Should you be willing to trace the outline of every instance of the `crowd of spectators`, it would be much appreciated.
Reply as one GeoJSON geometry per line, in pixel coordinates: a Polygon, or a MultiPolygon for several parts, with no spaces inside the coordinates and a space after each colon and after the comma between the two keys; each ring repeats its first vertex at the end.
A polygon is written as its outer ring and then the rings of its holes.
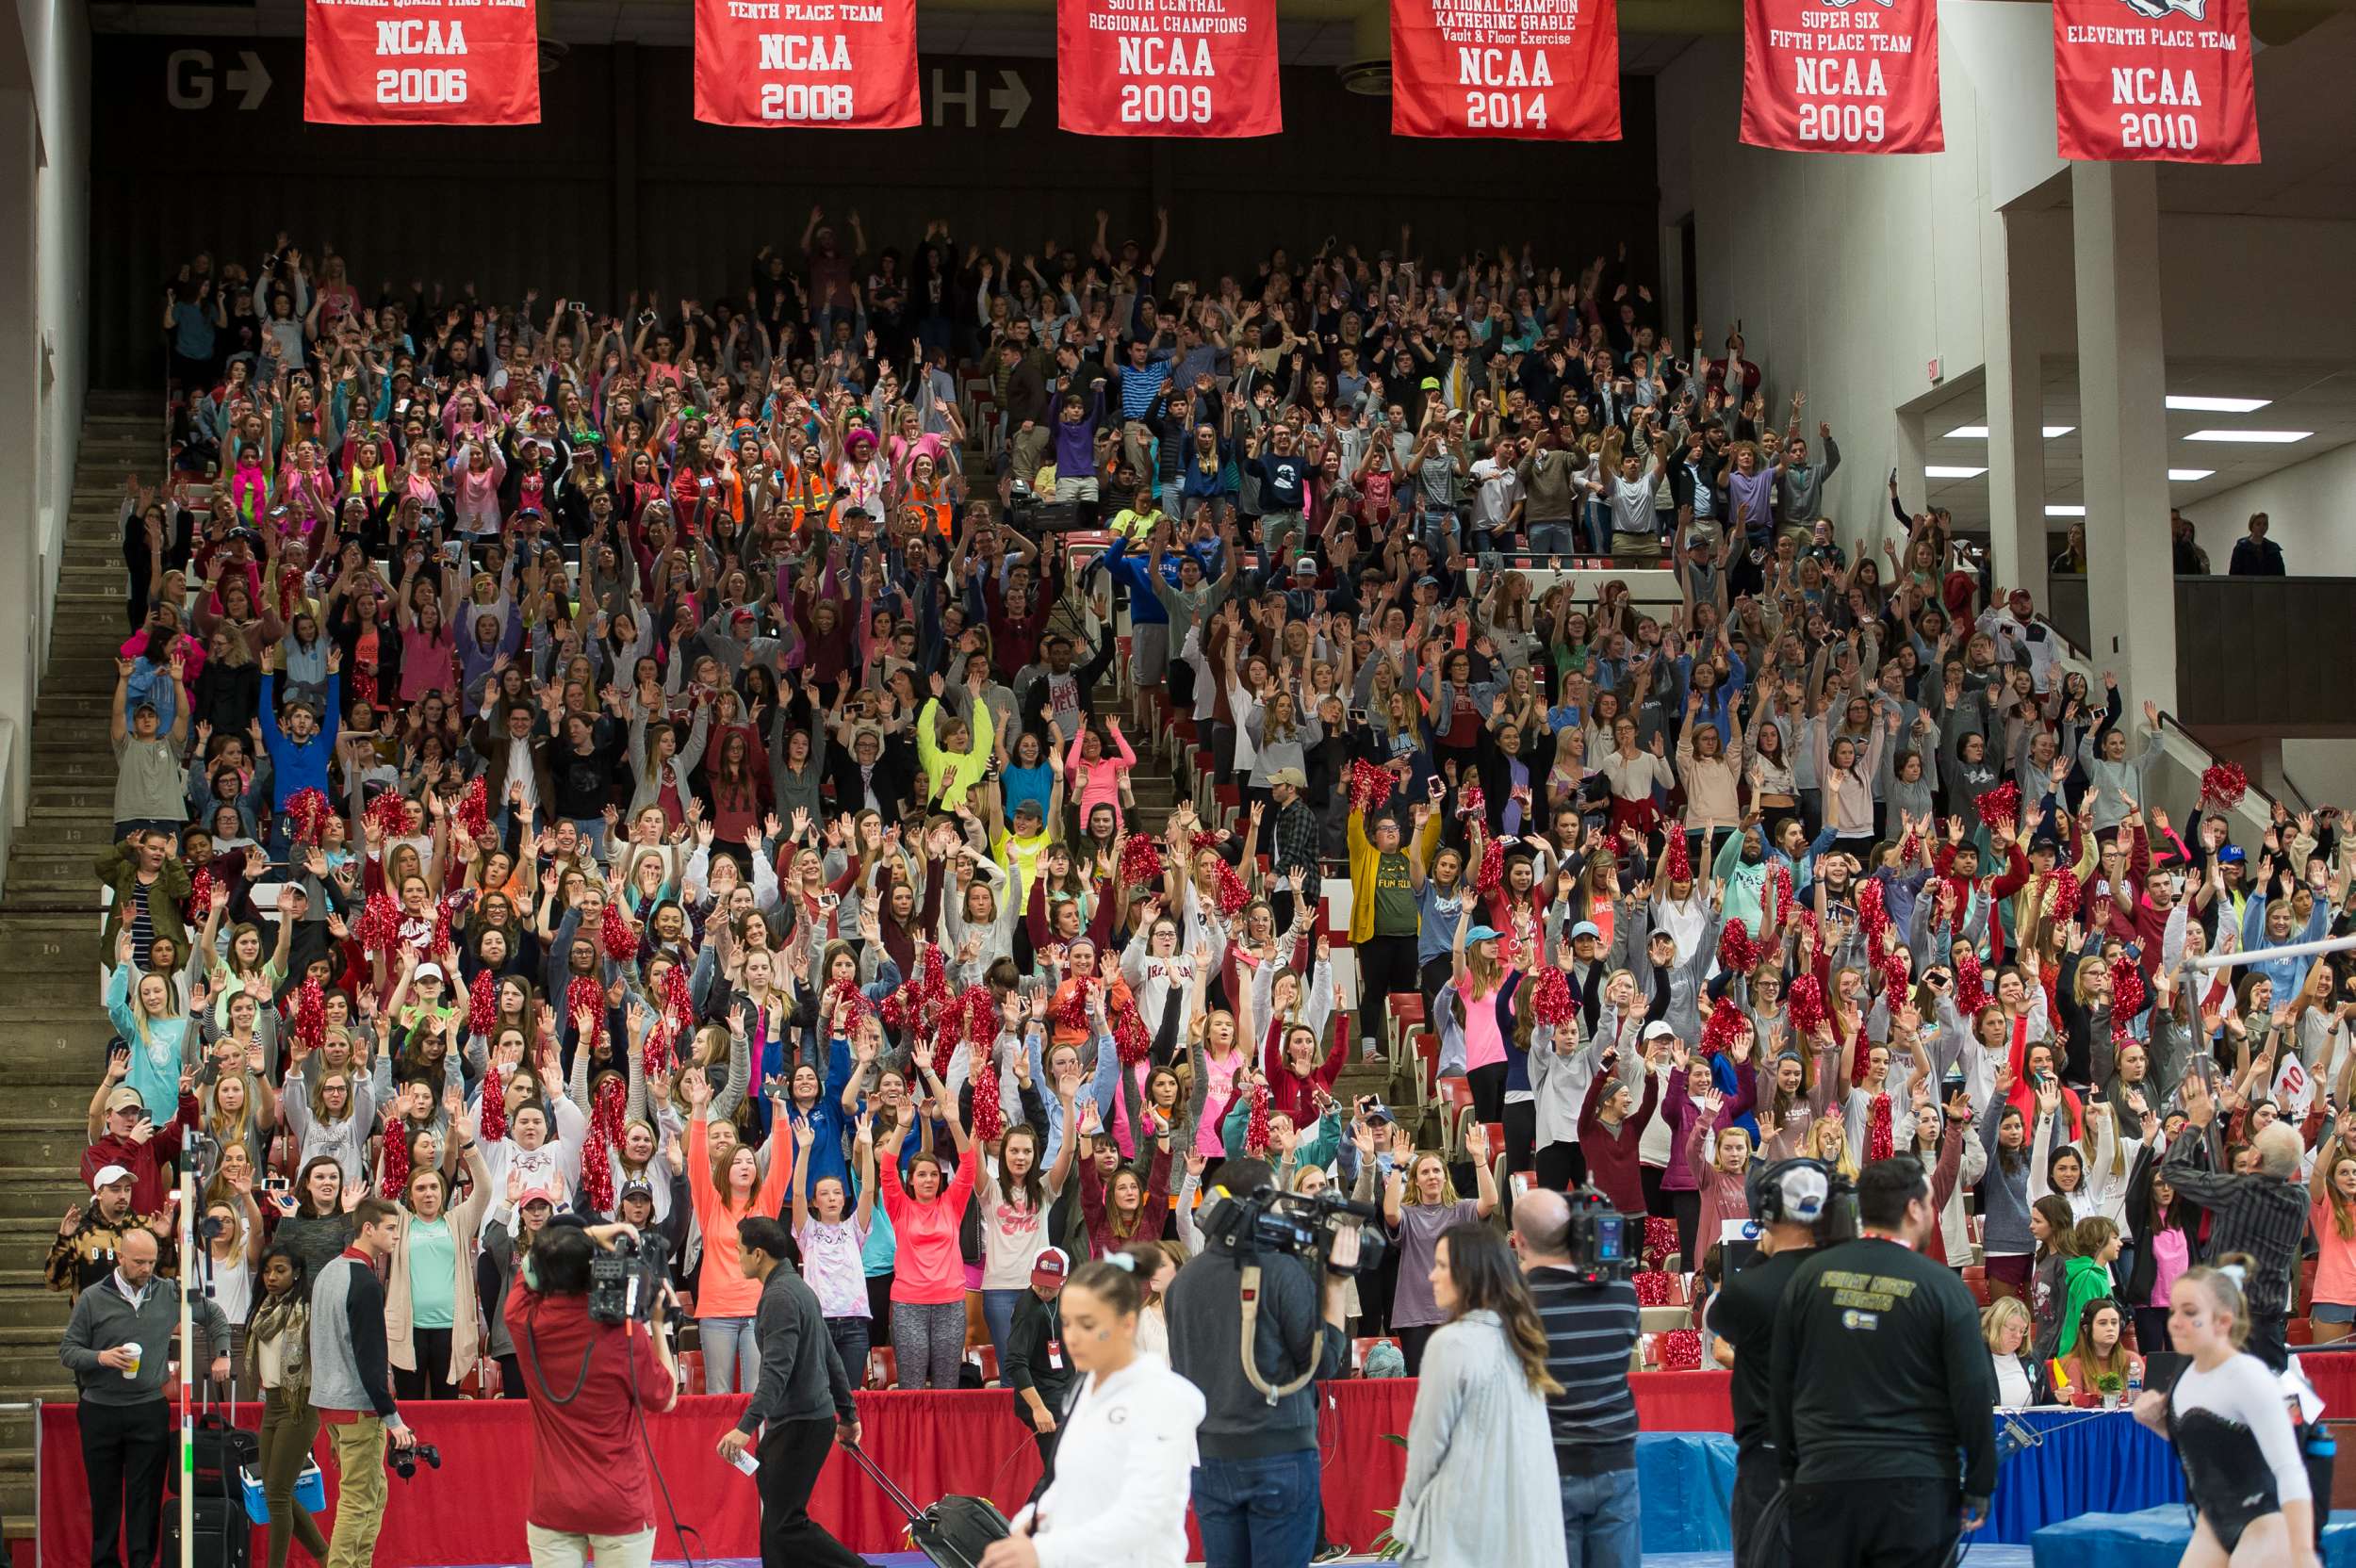
{"type": "Polygon", "coordinates": [[[87,1204],[59,1227],[50,1282],[90,1289],[142,1227],[180,1273],[167,1190],[193,1158],[238,1387],[283,1392],[284,1282],[335,1260],[364,1195],[401,1205],[386,1284],[393,1377],[410,1400],[519,1393],[503,1298],[515,1248],[567,1207],[657,1232],[694,1313],[702,1388],[741,1389],[755,1366],[738,1227],[783,1216],[843,1361],[913,1388],[956,1386],[974,1347],[1044,1435],[1030,1288],[1039,1256],[1157,1249],[1142,1344],[1223,1159],[1265,1156],[1284,1184],[1377,1201],[1399,1251],[1356,1290],[1354,1331],[1397,1338],[1409,1372],[1470,1287],[1432,1291],[1433,1251],[1452,1225],[1497,1223],[1523,1184],[1595,1184],[1668,1227],[1647,1262],[1702,1276],[1755,1160],[1809,1153],[1845,1170],[1912,1148],[1936,1168],[1946,1262],[2027,1312],[1990,1319],[2024,1398],[2102,1384],[2158,1332],[2171,1281],[2231,1229],[2250,1180],[2295,1184],[2304,1233],[2256,1250],[2261,1335],[2310,1298],[2318,1340],[2356,1322],[2356,971],[2259,952],[2351,929],[2348,821],[2334,808],[2232,841],[2223,786],[2165,803],[2147,786],[2157,716],[2068,662],[2028,595],[1994,585],[1942,513],[1826,516],[1834,426],[1728,334],[1668,329],[1627,262],[1324,246],[1208,281],[1167,276],[1156,240],[986,252],[934,223],[905,253],[813,210],[800,250],[763,249],[742,301],[519,299],[360,281],[366,262],[282,237],[254,264],[199,255],[166,286],[174,463],[124,493],[125,622],[110,725],[119,765],[99,994],[118,1041],[92,1071],[87,1204]],[[1468,1089],[1470,1132],[1334,1086],[1353,1055],[1404,1076],[1418,1026],[1468,1089]],[[1205,821],[1178,732],[1240,797],[1205,821]],[[1138,781],[1177,767],[1181,803],[1157,824],[1138,781]]]}

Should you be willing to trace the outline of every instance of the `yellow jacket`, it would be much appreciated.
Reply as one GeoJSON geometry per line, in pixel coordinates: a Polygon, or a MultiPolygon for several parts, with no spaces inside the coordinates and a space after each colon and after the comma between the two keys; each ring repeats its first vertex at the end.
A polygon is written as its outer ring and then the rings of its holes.
{"type": "MultiPolygon", "coordinates": [[[[1366,833],[1363,811],[1352,810],[1348,817],[1348,842],[1351,888],[1350,939],[1353,944],[1366,941],[1374,935],[1376,871],[1380,854],[1366,833]]],[[[1417,835],[1417,854],[1427,866],[1437,845],[1441,829],[1441,814],[1433,810],[1417,835]]]]}

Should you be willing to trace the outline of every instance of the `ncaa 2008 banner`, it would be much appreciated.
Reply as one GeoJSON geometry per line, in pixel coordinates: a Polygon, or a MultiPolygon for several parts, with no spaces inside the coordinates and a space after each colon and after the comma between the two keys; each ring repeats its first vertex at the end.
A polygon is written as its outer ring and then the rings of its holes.
{"type": "Polygon", "coordinates": [[[305,0],[304,119],[310,122],[368,125],[434,124],[465,125],[533,124],[540,120],[537,28],[534,0],[305,0]]]}
{"type": "Polygon", "coordinates": [[[1944,150],[1939,79],[1937,0],[1745,0],[1745,74],[1739,139],[1745,143],[1787,151],[1866,154],[1930,153],[1944,150]]]}
{"type": "Polygon", "coordinates": [[[1058,122],[1062,130],[1084,135],[1245,138],[1277,134],[1283,130],[1274,0],[1058,0],[1057,54],[1058,122]]]}
{"type": "Polygon", "coordinates": [[[2065,158],[2094,161],[2258,162],[2260,158],[2247,0],[2053,0],[2058,152],[2065,158]]]}
{"type": "Polygon", "coordinates": [[[1391,0],[1393,133],[1418,137],[1613,141],[1621,133],[1616,0],[1391,0]]]}
{"type": "Polygon", "coordinates": [[[914,21],[915,0],[696,0],[695,23],[695,117],[709,123],[752,127],[899,128],[922,123],[914,21]]]}

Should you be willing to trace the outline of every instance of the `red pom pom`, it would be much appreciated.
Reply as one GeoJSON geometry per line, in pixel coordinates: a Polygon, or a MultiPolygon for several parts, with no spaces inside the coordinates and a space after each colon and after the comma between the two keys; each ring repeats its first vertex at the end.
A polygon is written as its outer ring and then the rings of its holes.
{"type": "Polygon", "coordinates": [[[2018,822],[2021,806],[2021,792],[2017,783],[2007,781],[1979,794],[1973,800],[1981,823],[1990,827],[2010,826],[2018,822]]]}
{"type": "Polygon", "coordinates": [[[2248,780],[2242,766],[2229,761],[2217,763],[2204,770],[2201,776],[2202,796],[2228,810],[2239,804],[2248,790],[2248,780]]]}
{"type": "Polygon", "coordinates": [[[435,903],[429,956],[437,956],[452,950],[451,936],[451,914],[449,901],[443,900],[435,903]]]}
{"type": "Polygon", "coordinates": [[[1502,880],[1503,844],[1498,839],[1486,841],[1474,881],[1475,890],[1484,898],[1497,890],[1502,880]]]}
{"type": "Polygon", "coordinates": [[[1722,995],[1716,1002],[1702,1029],[1701,1051],[1704,1056],[1714,1056],[1726,1050],[1742,1031],[1750,1027],[1749,1021],[1730,1000],[1722,995]]]}
{"type": "Polygon", "coordinates": [[[1631,1282],[1635,1289],[1640,1307],[1656,1307],[1675,1304],[1672,1292],[1672,1278],[1666,1272],[1646,1268],[1634,1273],[1631,1282]]]}
{"type": "Polygon", "coordinates": [[[842,1018],[844,1034],[848,1035],[869,1012],[868,1001],[855,978],[844,978],[830,985],[822,1004],[822,1017],[830,1021],[842,1018]]]}
{"type": "Polygon", "coordinates": [[[293,1036],[306,1050],[317,1051],[324,1042],[326,1024],[323,988],[317,979],[306,978],[298,990],[293,1025],[293,1036]]]}
{"type": "Polygon", "coordinates": [[[209,867],[200,867],[192,874],[190,891],[188,902],[188,908],[194,918],[194,923],[201,923],[205,915],[208,913],[215,886],[215,881],[209,867]]]}
{"type": "Polygon", "coordinates": [[[2147,998],[2145,983],[2138,964],[2122,955],[2111,964],[2112,990],[2111,1024],[2114,1040],[2122,1044],[2129,1038],[2131,1022],[2144,1010],[2147,998]]]}
{"type": "Polygon", "coordinates": [[[1268,1151],[1272,1137],[1269,1117],[1269,1091],[1264,1084],[1254,1086],[1252,1090],[1252,1098],[1247,1122],[1244,1152],[1254,1157],[1263,1155],[1268,1151]]]}
{"type": "Polygon", "coordinates": [[[381,1179],[379,1196],[387,1200],[399,1200],[407,1186],[413,1170],[408,1142],[408,1124],[404,1118],[395,1117],[387,1124],[381,1137],[381,1179]]]}
{"type": "Polygon", "coordinates": [[[1672,883],[1692,881],[1693,874],[1689,843],[1685,833],[1673,827],[1669,833],[1664,867],[1666,880],[1672,883]]]}
{"type": "Polygon", "coordinates": [[[2075,916],[2083,900],[2083,888],[2075,872],[2065,866],[2057,869],[2053,874],[2050,897],[2052,915],[2056,921],[2066,921],[2075,916]]]}
{"type": "Polygon", "coordinates": [[[1804,973],[1792,981],[1787,995],[1791,1033],[1796,1039],[1812,1038],[1817,1027],[1829,1020],[1824,985],[1814,973],[1804,973]]]}
{"type": "Polygon", "coordinates": [[[566,987],[564,1004],[565,1015],[581,1030],[575,1049],[585,1051],[603,1041],[605,1035],[606,994],[604,988],[594,976],[581,975],[573,978],[566,987]],[[580,1024],[581,1017],[585,1012],[589,1021],[585,1026],[580,1024]]]}
{"type": "Polygon", "coordinates": [[[1662,1371],[1697,1371],[1701,1366],[1700,1335],[1696,1330],[1684,1329],[1665,1332],[1659,1341],[1659,1364],[1662,1371]]]}
{"type": "Polygon", "coordinates": [[[1884,970],[1885,1002],[1887,1009],[1894,1019],[1909,1003],[1910,956],[1907,950],[1900,947],[1888,956],[1889,962],[1884,970]]]}
{"type": "Polygon", "coordinates": [[[1866,940],[1869,955],[1881,952],[1883,936],[1890,930],[1892,923],[1887,909],[1885,883],[1878,877],[1865,879],[1858,891],[1857,903],[1859,930],[1866,940]]]}
{"type": "Polygon", "coordinates": [[[1056,1034],[1086,1034],[1089,1024],[1088,988],[1093,982],[1089,977],[1081,977],[1074,982],[1060,988],[1053,1002],[1050,1021],[1056,1034]]]}
{"type": "Polygon", "coordinates": [[[319,789],[307,788],[295,792],[287,801],[286,810],[291,824],[291,839],[296,845],[307,847],[319,842],[323,824],[333,811],[327,797],[319,789]]]}
{"type": "Polygon", "coordinates": [[[401,795],[387,790],[374,797],[363,811],[363,824],[381,838],[391,839],[405,835],[408,829],[408,803],[401,795]]]}
{"type": "Polygon", "coordinates": [[[364,951],[372,954],[388,954],[398,939],[401,921],[400,907],[389,892],[380,890],[367,897],[356,933],[364,951]]]}
{"type": "Polygon", "coordinates": [[[1144,1024],[1133,998],[1125,998],[1119,1001],[1110,1021],[1118,1058],[1124,1069],[1134,1067],[1151,1056],[1152,1036],[1144,1024]]]}
{"type": "Polygon", "coordinates": [[[1771,877],[1775,893],[1775,919],[1769,922],[1762,917],[1763,928],[1770,928],[1790,919],[1794,906],[1793,885],[1791,868],[1779,858],[1772,863],[1771,877]]]}
{"type": "Polygon", "coordinates": [[[1576,1006],[1566,973],[1557,966],[1550,964],[1538,972],[1531,997],[1535,1019],[1540,1023],[1559,1029],[1574,1018],[1576,1006]]]}
{"type": "Polygon", "coordinates": [[[1759,962],[1758,947],[1751,941],[1745,923],[1740,917],[1728,918],[1723,927],[1716,954],[1721,969],[1738,974],[1747,974],[1759,962]]]}
{"type": "Polygon", "coordinates": [[[1362,815],[1375,810],[1389,799],[1397,785],[1396,776],[1390,770],[1363,760],[1352,762],[1350,786],[1350,809],[1362,815]]]}
{"type": "Polygon", "coordinates": [[[508,1127],[503,1081],[496,1073],[483,1084],[479,1101],[478,1139],[495,1143],[506,1138],[508,1127]]]}
{"type": "Polygon", "coordinates": [[[1676,1220],[1672,1217],[1647,1216],[1644,1221],[1644,1240],[1640,1259],[1644,1268],[1656,1270],[1665,1267],[1667,1260],[1678,1252],[1678,1236],[1676,1220]]]}
{"type": "Polygon", "coordinates": [[[607,960],[625,965],[636,963],[639,954],[640,945],[638,933],[619,905],[609,903],[602,917],[600,938],[602,954],[607,960]]]}
{"type": "Polygon", "coordinates": [[[469,838],[479,842],[489,837],[489,816],[486,782],[484,776],[479,775],[470,781],[458,805],[457,819],[460,829],[469,838]]]}
{"type": "Polygon", "coordinates": [[[1146,886],[1161,880],[1167,867],[1154,841],[1144,834],[1133,834],[1124,841],[1120,859],[1118,874],[1122,886],[1132,888],[1146,886]]]}
{"type": "Polygon", "coordinates": [[[613,1212],[614,1194],[611,1151],[620,1143],[624,1132],[625,1092],[623,1081],[610,1074],[601,1079],[593,1096],[581,1157],[581,1192],[588,1209],[601,1215],[613,1212]]]}
{"type": "Polygon", "coordinates": [[[1230,865],[1223,857],[1215,857],[1216,904],[1222,917],[1233,919],[1251,903],[1250,891],[1234,866],[1230,865]]]}
{"type": "Polygon", "coordinates": [[[469,988],[469,1031],[488,1038],[497,1026],[497,976],[487,968],[477,973],[469,988]]]}
{"type": "Polygon", "coordinates": [[[1485,793],[1477,779],[1465,781],[1459,792],[1458,813],[1460,817],[1485,817],[1485,793]]]}
{"type": "Polygon", "coordinates": [[[1967,954],[1955,967],[1955,1007],[1967,1026],[1971,1026],[1980,1011],[1988,1004],[1990,998],[1986,987],[1984,971],[1975,954],[1967,954]]]}
{"type": "Polygon", "coordinates": [[[973,1050],[972,1056],[972,1136],[975,1142],[986,1144],[995,1140],[1006,1131],[994,1042],[973,1050]]]}

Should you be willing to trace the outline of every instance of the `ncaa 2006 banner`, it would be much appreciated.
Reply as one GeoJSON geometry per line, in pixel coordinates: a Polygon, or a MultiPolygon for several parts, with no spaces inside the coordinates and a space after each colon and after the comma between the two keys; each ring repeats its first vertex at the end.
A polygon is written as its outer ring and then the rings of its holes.
{"type": "Polygon", "coordinates": [[[509,125],[539,122],[538,30],[532,0],[305,0],[304,119],[309,122],[366,125],[509,125]]]}

